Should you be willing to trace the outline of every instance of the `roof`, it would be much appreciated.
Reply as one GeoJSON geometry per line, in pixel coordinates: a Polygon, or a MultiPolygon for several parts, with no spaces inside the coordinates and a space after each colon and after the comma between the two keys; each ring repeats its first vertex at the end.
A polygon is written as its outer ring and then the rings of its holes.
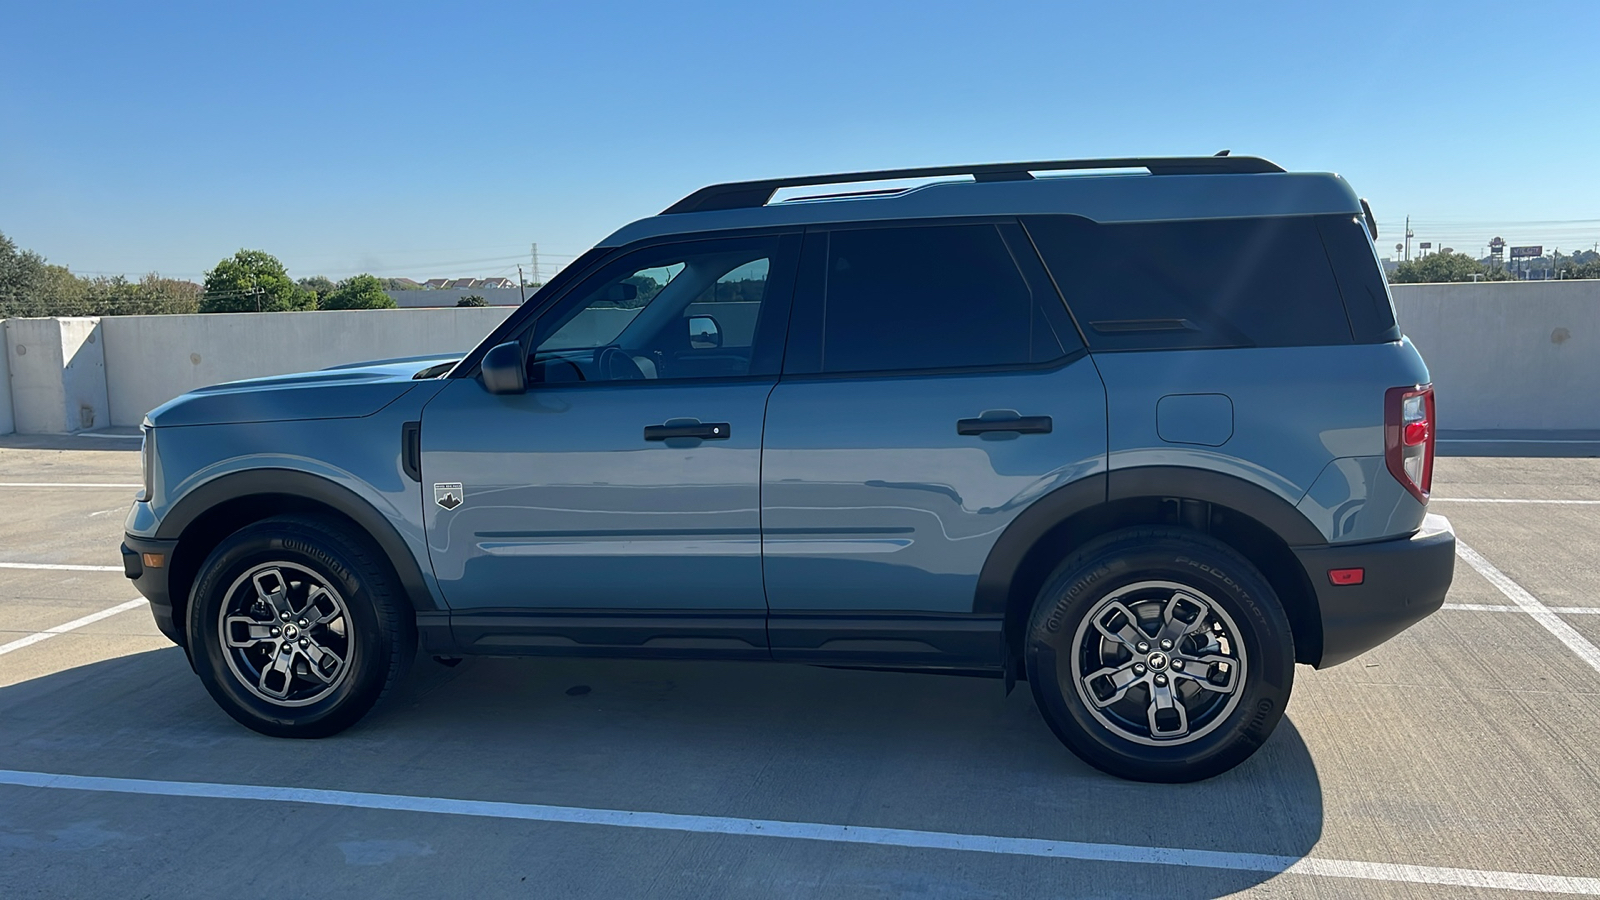
{"type": "Polygon", "coordinates": [[[855,173],[717,185],[697,191],[659,215],[633,222],[604,239],[599,246],[618,246],[647,238],[672,234],[776,226],[947,217],[1073,214],[1102,223],[1283,215],[1361,214],[1360,200],[1341,177],[1328,173],[1290,173],[1254,156],[1122,160],[1088,160],[855,173]],[[942,181],[890,192],[876,191],[831,197],[768,202],[773,192],[784,187],[961,175],[973,175],[973,181],[942,181]],[[1030,170],[1129,168],[1128,173],[1032,178],[1030,170]]]}

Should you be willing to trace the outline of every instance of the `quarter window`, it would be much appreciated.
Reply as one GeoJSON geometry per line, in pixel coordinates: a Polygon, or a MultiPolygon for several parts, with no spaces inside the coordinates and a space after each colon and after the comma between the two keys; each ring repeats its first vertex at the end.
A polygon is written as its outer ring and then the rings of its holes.
{"type": "Polygon", "coordinates": [[[1073,216],[1044,216],[1023,220],[1093,350],[1123,350],[1351,344],[1353,336],[1338,286],[1314,218],[1294,217],[1104,224],[1073,216]]]}

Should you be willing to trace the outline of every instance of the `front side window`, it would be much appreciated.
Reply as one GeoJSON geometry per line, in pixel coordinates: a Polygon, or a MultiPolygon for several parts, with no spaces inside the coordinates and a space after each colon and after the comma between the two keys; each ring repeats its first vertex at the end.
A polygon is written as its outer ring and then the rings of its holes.
{"type": "Polygon", "coordinates": [[[540,316],[533,333],[528,375],[531,383],[625,381],[742,376],[751,374],[758,330],[766,305],[768,279],[781,242],[778,237],[676,243],[630,253],[580,284],[557,305],[540,316]]]}
{"type": "Polygon", "coordinates": [[[821,370],[830,373],[905,371],[1024,365],[1061,357],[1062,347],[1036,308],[1032,293],[997,226],[989,224],[839,229],[829,233],[823,294],[821,370]]]}

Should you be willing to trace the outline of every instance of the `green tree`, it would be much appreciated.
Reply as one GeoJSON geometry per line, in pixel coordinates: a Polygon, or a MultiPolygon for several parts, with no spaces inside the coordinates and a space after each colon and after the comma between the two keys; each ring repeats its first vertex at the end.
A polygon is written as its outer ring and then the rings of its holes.
{"type": "Polygon", "coordinates": [[[460,307],[485,307],[488,305],[486,299],[479,295],[467,295],[460,298],[455,306],[460,307]]]}
{"type": "Polygon", "coordinates": [[[77,314],[84,291],[81,280],[72,275],[66,267],[49,264],[41,255],[31,251],[19,250],[13,241],[0,232],[0,316],[9,317],[77,314]]]}
{"type": "Polygon", "coordinates": [[[322,300],[335,289],[336,285],[332,280],[324,276],[319,275],[298,279],[297,284],[302,288],[309,291],[316,296],[320,308],[322,300]]]}
{"type": "Polygon", "coordinates": [[[83,279],[84,294],[79,314],[100,316],[119,315],[189,314],[198,312],[201,293],[200,286],[192,282],[162,277],[155,273],[149,273],[137,282],[131,282],[122,276],[83,279]]]}
{"type": "Polygon", "coordinates": [[[1562,279],[1600,279],[1600,260],[1591,260],[1584,262],[1576,262],[1569,261],[1564,263],[1558,273],[1558,277],[1562,279]]]}
{"type": "Polygon", "coordinates": [[[204,295],[200,302],[200,312],[239,312],[308,310],[316,308],[317,295],[292,281],[280,261],[263,251],[241,249],[233,256],[221,261],[205,275],[204,295]]]}
{"type": "Polygon", "coordinates": [[[321,309],[384,309],[397,307],[396,301],[385,293],[381,283],[377,278],[369,274],[360,274],[342,281],[328,294],[322,298],[321,309]]]}
{"type": "Polygon", "coordinates": [[[392,277],[380,279],[384,290],[388,291],[409,290],[422,290],[423,286],[415,281],[405,278],[392,277]]]}
{"type": "Polygon", "coordinates": [[[1456,253],[1434,253],[1417,259],[1400,263],[1390,280],[1394,283],[1426,283],[1467,282],[1475,280],[1474,275],[1491,280],[1503,280],[1492,277],[1494,273],[1484,265],[1464,254],[1456,253]]]}

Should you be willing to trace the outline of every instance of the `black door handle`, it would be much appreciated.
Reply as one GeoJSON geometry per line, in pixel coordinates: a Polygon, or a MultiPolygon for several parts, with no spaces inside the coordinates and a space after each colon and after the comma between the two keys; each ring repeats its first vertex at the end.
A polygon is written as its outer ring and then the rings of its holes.
{"type": "Polygon", "coordinates": [[[957,420],[957,430],[959,435],[977,435],[987,433],[1009,432],[1020,433],[1051,433],[1053,429],[1053,419],[1049,416],[1023,416],[1014,418],[969,418],[957,420]]]}
{"type": "Polygon", "coordinates": [[[662,441],[677,438],[692,438],[706,440],[724,440],[730,438],[731,430],[729,423],[693,423],[691,424],[669,424],[646,426],[643,431],[645,441],[662,441]]]}

